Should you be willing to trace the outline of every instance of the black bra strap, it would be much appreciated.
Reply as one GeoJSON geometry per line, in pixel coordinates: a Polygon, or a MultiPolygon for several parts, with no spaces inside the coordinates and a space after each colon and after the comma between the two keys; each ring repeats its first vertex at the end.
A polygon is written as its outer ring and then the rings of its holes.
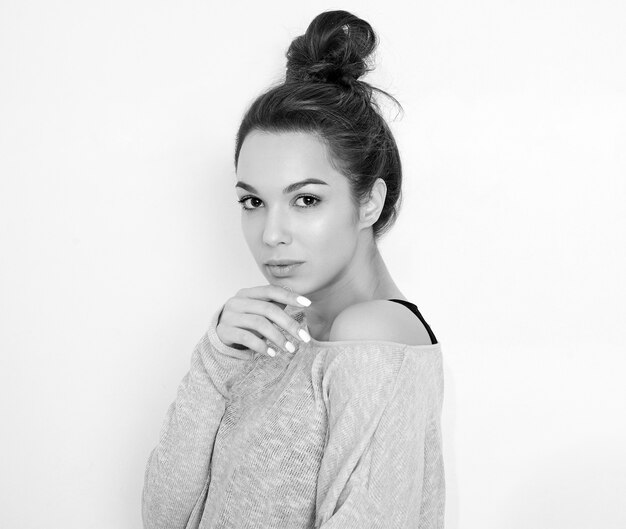
{"type": "Polygon", "coordinates": [[[391,301],[397,302],[409,308],[420,320],[425,327],[429,335],[432,344],[438,343],[436,338],[432,330],[419,311],[416,305],[410,302],[404,300],[396,299],[388,299],[391,301]]]}

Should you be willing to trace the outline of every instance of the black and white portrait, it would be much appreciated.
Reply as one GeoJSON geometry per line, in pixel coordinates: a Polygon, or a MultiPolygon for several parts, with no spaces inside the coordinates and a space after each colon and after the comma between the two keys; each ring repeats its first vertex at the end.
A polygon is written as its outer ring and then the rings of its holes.
{"type": "Polygon", "coordinates": [[[345,2],[341,5],[327,2],[55,2],[6,0],[0,3],[0,364],[2,414],[0,527],[19,529],[375,529],[621,529],[626,526],[626,406],[624,317],[626,253],[626,7],[618,1],[345,2]]]}

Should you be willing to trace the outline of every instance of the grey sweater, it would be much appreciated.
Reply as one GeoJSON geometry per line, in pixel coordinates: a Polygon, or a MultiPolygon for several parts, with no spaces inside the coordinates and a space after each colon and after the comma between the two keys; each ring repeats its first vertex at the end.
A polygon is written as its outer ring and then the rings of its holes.
{"type": "MultiPolygon", "coordinates": [[[[250,528],[273,529],[441,529],[444,525],[445,484],[440,421],[443,401],[443,374],[441,344],[416,346],[384,341],[347,341],[299,343],[294,354],[279,351],[275,357],[226,346],[215,333],[220,309],[213,316],[208,329],[193,351],[190,369],[178,387],[176,398],[167,411],[157,446],[149,453],[141,502],[144,529],[241,529],[250,528]]],[[[302,311],[289,305],[285,310],[292,315],[302,311]]]]}

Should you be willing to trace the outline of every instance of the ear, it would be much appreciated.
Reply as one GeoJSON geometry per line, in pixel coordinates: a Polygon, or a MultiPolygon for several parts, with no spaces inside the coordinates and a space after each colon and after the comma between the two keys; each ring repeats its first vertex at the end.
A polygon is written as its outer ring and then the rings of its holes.
{"type": "Polygon", "coordinates": [[[387,190],[386,184],[382,178],[377,178],[377,179],[373,186],[368,200],[361,205],[360,210],[360,222],[362,227],[368,227],[373,225],[378,220],[383,208],[386,196],[387,190]]]}

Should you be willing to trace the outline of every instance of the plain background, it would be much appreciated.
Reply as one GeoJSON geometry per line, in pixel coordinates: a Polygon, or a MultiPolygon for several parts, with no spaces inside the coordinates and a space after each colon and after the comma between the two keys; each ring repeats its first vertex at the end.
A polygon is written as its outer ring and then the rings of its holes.
{"type": "Polygon", "coordinates": [[[623,1],[480,0],[473,2],[239,2],[116,0],[108,2],[4,0],[0,4],[0,418],[0,526],[10,528],[139,528],[141,493],[146,462],[195,346],[214,311],[240,288],[265,284],[241,236],[232,159],[235,132],[246,106],[265,88],[283,77],[286,46],[324,9],[347,9],[369,21],[380,36],[376,70],[365,79],[394,94],[404,106],[404,115],[387,114],[401,150],[405,170],[404,205],[398,223],[380,245],[396,284],[418,306],[442,343],[445,361],[445,401],[443,419],[447,489],[446,527],[454,529],[626,528],[625,266],[626,262],[626,9],[623,1]]]}

